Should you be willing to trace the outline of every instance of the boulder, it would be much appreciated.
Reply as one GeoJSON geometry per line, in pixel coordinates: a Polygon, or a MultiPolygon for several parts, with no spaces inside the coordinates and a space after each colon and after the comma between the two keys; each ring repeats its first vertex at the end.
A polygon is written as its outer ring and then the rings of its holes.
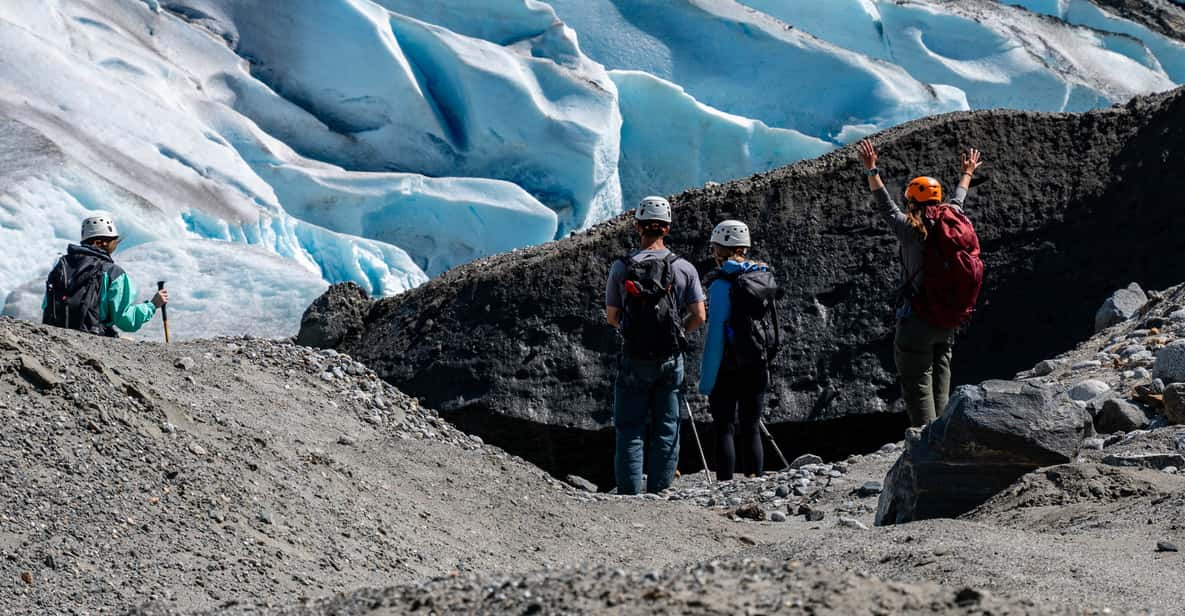
{"type": "Polygon", "coordinates": [[[1137,315],[1139,311],[1148,301],[1148,297],[1138,284],[1133,282],[1126,288],[1117,290],[1106,300],[1096,313],[1095,320],[1095,332],[1132,318],[1137,315]]]}
{"type": "Polygon", "coordinates": [[[303,314],[301,324],[296,343],[300,345],[318,348],[334,348],[354,342],[361,337],[365,327],[365,318],[373,302],[365,291],[352,281],[332,286],[309,306],[303,314]]]}
{"type": "Polygon", "coordinates": [[[1173,424],[1185,424],[1185,383],[1173,383],[1165,388],[1163,396],[1163,414],[1168,423],[1173,424]]]}
{"type": "Polygon", "coordinates": [[[1060,369],[1065,366],[1065,362],[1061,360],[1051,360],[1047,359],[1040,362],[1032,368],[1031,373],[1034,376],[1047,376],[1060,369]]]}
{"type": "Polygon", "coordinates": [[[1071,400],[1080,401],[1089,401],[1112,389],[1107,383],[1094,379],[1090,379],[1079,382],[1068,390],[1067,394],[1071,400]]]}
{"type": "Polygon", "coordinates": [[[809,465],[823,464],[823,459],[817,455],[811,454],[803,454],[794,459],[789,466],[790,469],[797,469],[809,465]]]}
{"type": "Polygon", "coordinates": [[[938,517],[955,517],[975,508],[1025,474],[1040,467],[1070,462],[1077,457],[1086,429],[1082,411],[1071,405],[1059,405],[1051,392],[1034,385],[1010,381],[989,381],[977,386],[962,386],[954,393],[944,415],[921,430],[912,429],[907,432],[905,451],[887,474],[879,501],[876,524],[885,525],[938,517]]]}
{"type": "Polygon", "coordinates": [[[1105,400],[1098,415],[1094,420],[1095,426],[1100,433],[1129,432],[1147,427],[1149,419],[1143,409],[1131,402],[1117,398],[1105,400]]]}
{"type": "Polygon", "coordinates": [[[1153,377],[1161,380],[1167,384],[1185,382],[1185,340],[1178,340],[1169,344],[1157,352],[1153,369],[1153,377]]]}

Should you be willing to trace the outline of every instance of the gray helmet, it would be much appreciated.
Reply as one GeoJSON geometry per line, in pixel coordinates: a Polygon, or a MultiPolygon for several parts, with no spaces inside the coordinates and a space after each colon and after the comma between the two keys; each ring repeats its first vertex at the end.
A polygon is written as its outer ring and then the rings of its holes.
{"type": "Polygon", "coordinates": [[[635,219],[640,222],[647,221],[655,221],[664,222],[670,224],[672,220],[670,203],[665,198],[658,196],[648,196],[641,200],[635,212],[635,219]]]}
{"type": "Polygon", "coordinates": [[[119,234],[113,220],[109,215],[103,214],[84,218],[81,227],[81,241],[84,242],[91,239],[98,238],[118,238],[119,234]]]}
{"type": "Polygon", "coordinates": [[[714,229],[711,235],[711,243],[726,247],[751,247],[750,231],[748,227],[745,223],[735,220],[727,220],[718,224],[714,229]]]}

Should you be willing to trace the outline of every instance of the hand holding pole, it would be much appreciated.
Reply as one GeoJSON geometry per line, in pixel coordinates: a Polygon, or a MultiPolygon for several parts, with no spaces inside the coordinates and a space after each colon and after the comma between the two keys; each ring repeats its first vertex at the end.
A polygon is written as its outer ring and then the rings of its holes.
{"type": "MultiPolygon", "coordinates": [[[[167,345],[170,340],[167,311],[167,302],[160,306],[164,331],[165,341],[167,345]]],[[[158,292],[163,290],[166,282],[162,280],[157,282],[158,292]]]]}

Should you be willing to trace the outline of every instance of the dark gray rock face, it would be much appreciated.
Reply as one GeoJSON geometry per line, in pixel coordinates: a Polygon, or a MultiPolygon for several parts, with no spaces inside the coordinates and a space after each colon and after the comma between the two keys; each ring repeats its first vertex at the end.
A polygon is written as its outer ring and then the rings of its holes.
{"type": "MultiPolygon", "coordinates": [[[[1098,300],[1134,278],[1156,288],[1179,282],[1179,255],[1185,255],[1184,208],[1177,207],[1176,175],[1185,163],[1185,95],[1179,93],[1135,100],[1126,106],[1084,114],[1043,114],[1009,111],[958,113],[917,121],[877,135],[882,172],[896,194],[910,177],[926,171],[952,183],[958,176],[958,150],[973,145],[983,150],[989,163],[979,175],[991,179],[974,189],[966,208],[980,235],[988,274],[976,318],[954,352],[955,383],[977,382],[1026,368],[1091,336],[1098,300]],[[1100,247],[1124,245],[1124,259],[1100,247]]],[[[607,464],[612,451],[611,404],[619,335],[604,320],[603,289],[611,262],[635,246],[631,220],[624,216],[567,239],[481,260],[455,269],[412,291],[377,302],[367,315],[361,337],[337,346],[464,428],[560,474],[574,472],[593,479],[590,463],[607,464]],[[596,441],[600,455],[584,446],[596,441]]],[[[709,273],[708,238],[714,224],[729,217],[744,220],[754,229],[755,256],[774,265],[785,293],[780,305],[784,345],[772,375],[766,422],[772,430],[856,417],[884,416],[900,407],[892,355],[892,299],[898,283],[898,245],[875,209],[853,149],[846,148],[817,159],[717,187],[689,191],[673,198],[675,220],[669,246],[709,273]]],[[[900,437],[896,416],[884,433],[857,426],[839,436],[866,435],[859,447],[900,437]]],[[[697,379],[700,337],[694,335],[688,381],[697,379]]],[[[698,419],[706,419],[698,399],[692,396],[698,419]]]]}
{"type": "Polygon", "coordinates": [[[1128,287],[1117,290],[1106,300],[1096,313],[1095,320],[1095,331],[1097,332],[1136,316],[1141,308],[1147,303],[1148,297],[1138,284],[1133,282],[1128,287]]]}
{"type": "Polygon", "coordinates": [[[362,288],[353,282],[348,282],[333,285],[307,308],[303,316],[296,342],[301,345],[319,348],[333,348],[355,343],[363,333],[365,316],[369,311],[373,302],[362,288]]]}
{"type": "Polygon", "coordinates": [[[1102,6],[1124,18],[1137,22],[1160,34],[1179,40],[1185,40],[1185,8],[1183,0],[1093,0],[1095,4],[1102,6]]]}
{"type": "Polygon", "coordinates": [[[1033,385],[1009,381],[989,381],[977,386],[961,386],[953,396],[945,414],[922,430],[909,430],[906,440],[906,450],[886,476],[876,518],[878,526],[938,517],[954,517],[972,510],[1025,474],[1040,467],[1071,462],[1077,456],[1086,430],[1083,415],[1072,405],[1059,406],[1051,392],[1033,385]]]}

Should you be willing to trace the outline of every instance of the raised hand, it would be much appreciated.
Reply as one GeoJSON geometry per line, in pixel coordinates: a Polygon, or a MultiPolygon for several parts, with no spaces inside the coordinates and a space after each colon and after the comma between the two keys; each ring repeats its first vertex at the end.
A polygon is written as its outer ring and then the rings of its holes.
{"type": "Polygon", "coordinates": [[[859,142],[858,149],[859,156],[866,169],[875,169],[878,156],[877,152],[870,140],[866,139],[859,142]]]}
{"type": "Polygon", "coordinates": [[[962,172],[969,175],[974,173],[979,167],[982,164],[980,151],[974,148],[970,148],[968,152],[961,155],[962,172]]]}

